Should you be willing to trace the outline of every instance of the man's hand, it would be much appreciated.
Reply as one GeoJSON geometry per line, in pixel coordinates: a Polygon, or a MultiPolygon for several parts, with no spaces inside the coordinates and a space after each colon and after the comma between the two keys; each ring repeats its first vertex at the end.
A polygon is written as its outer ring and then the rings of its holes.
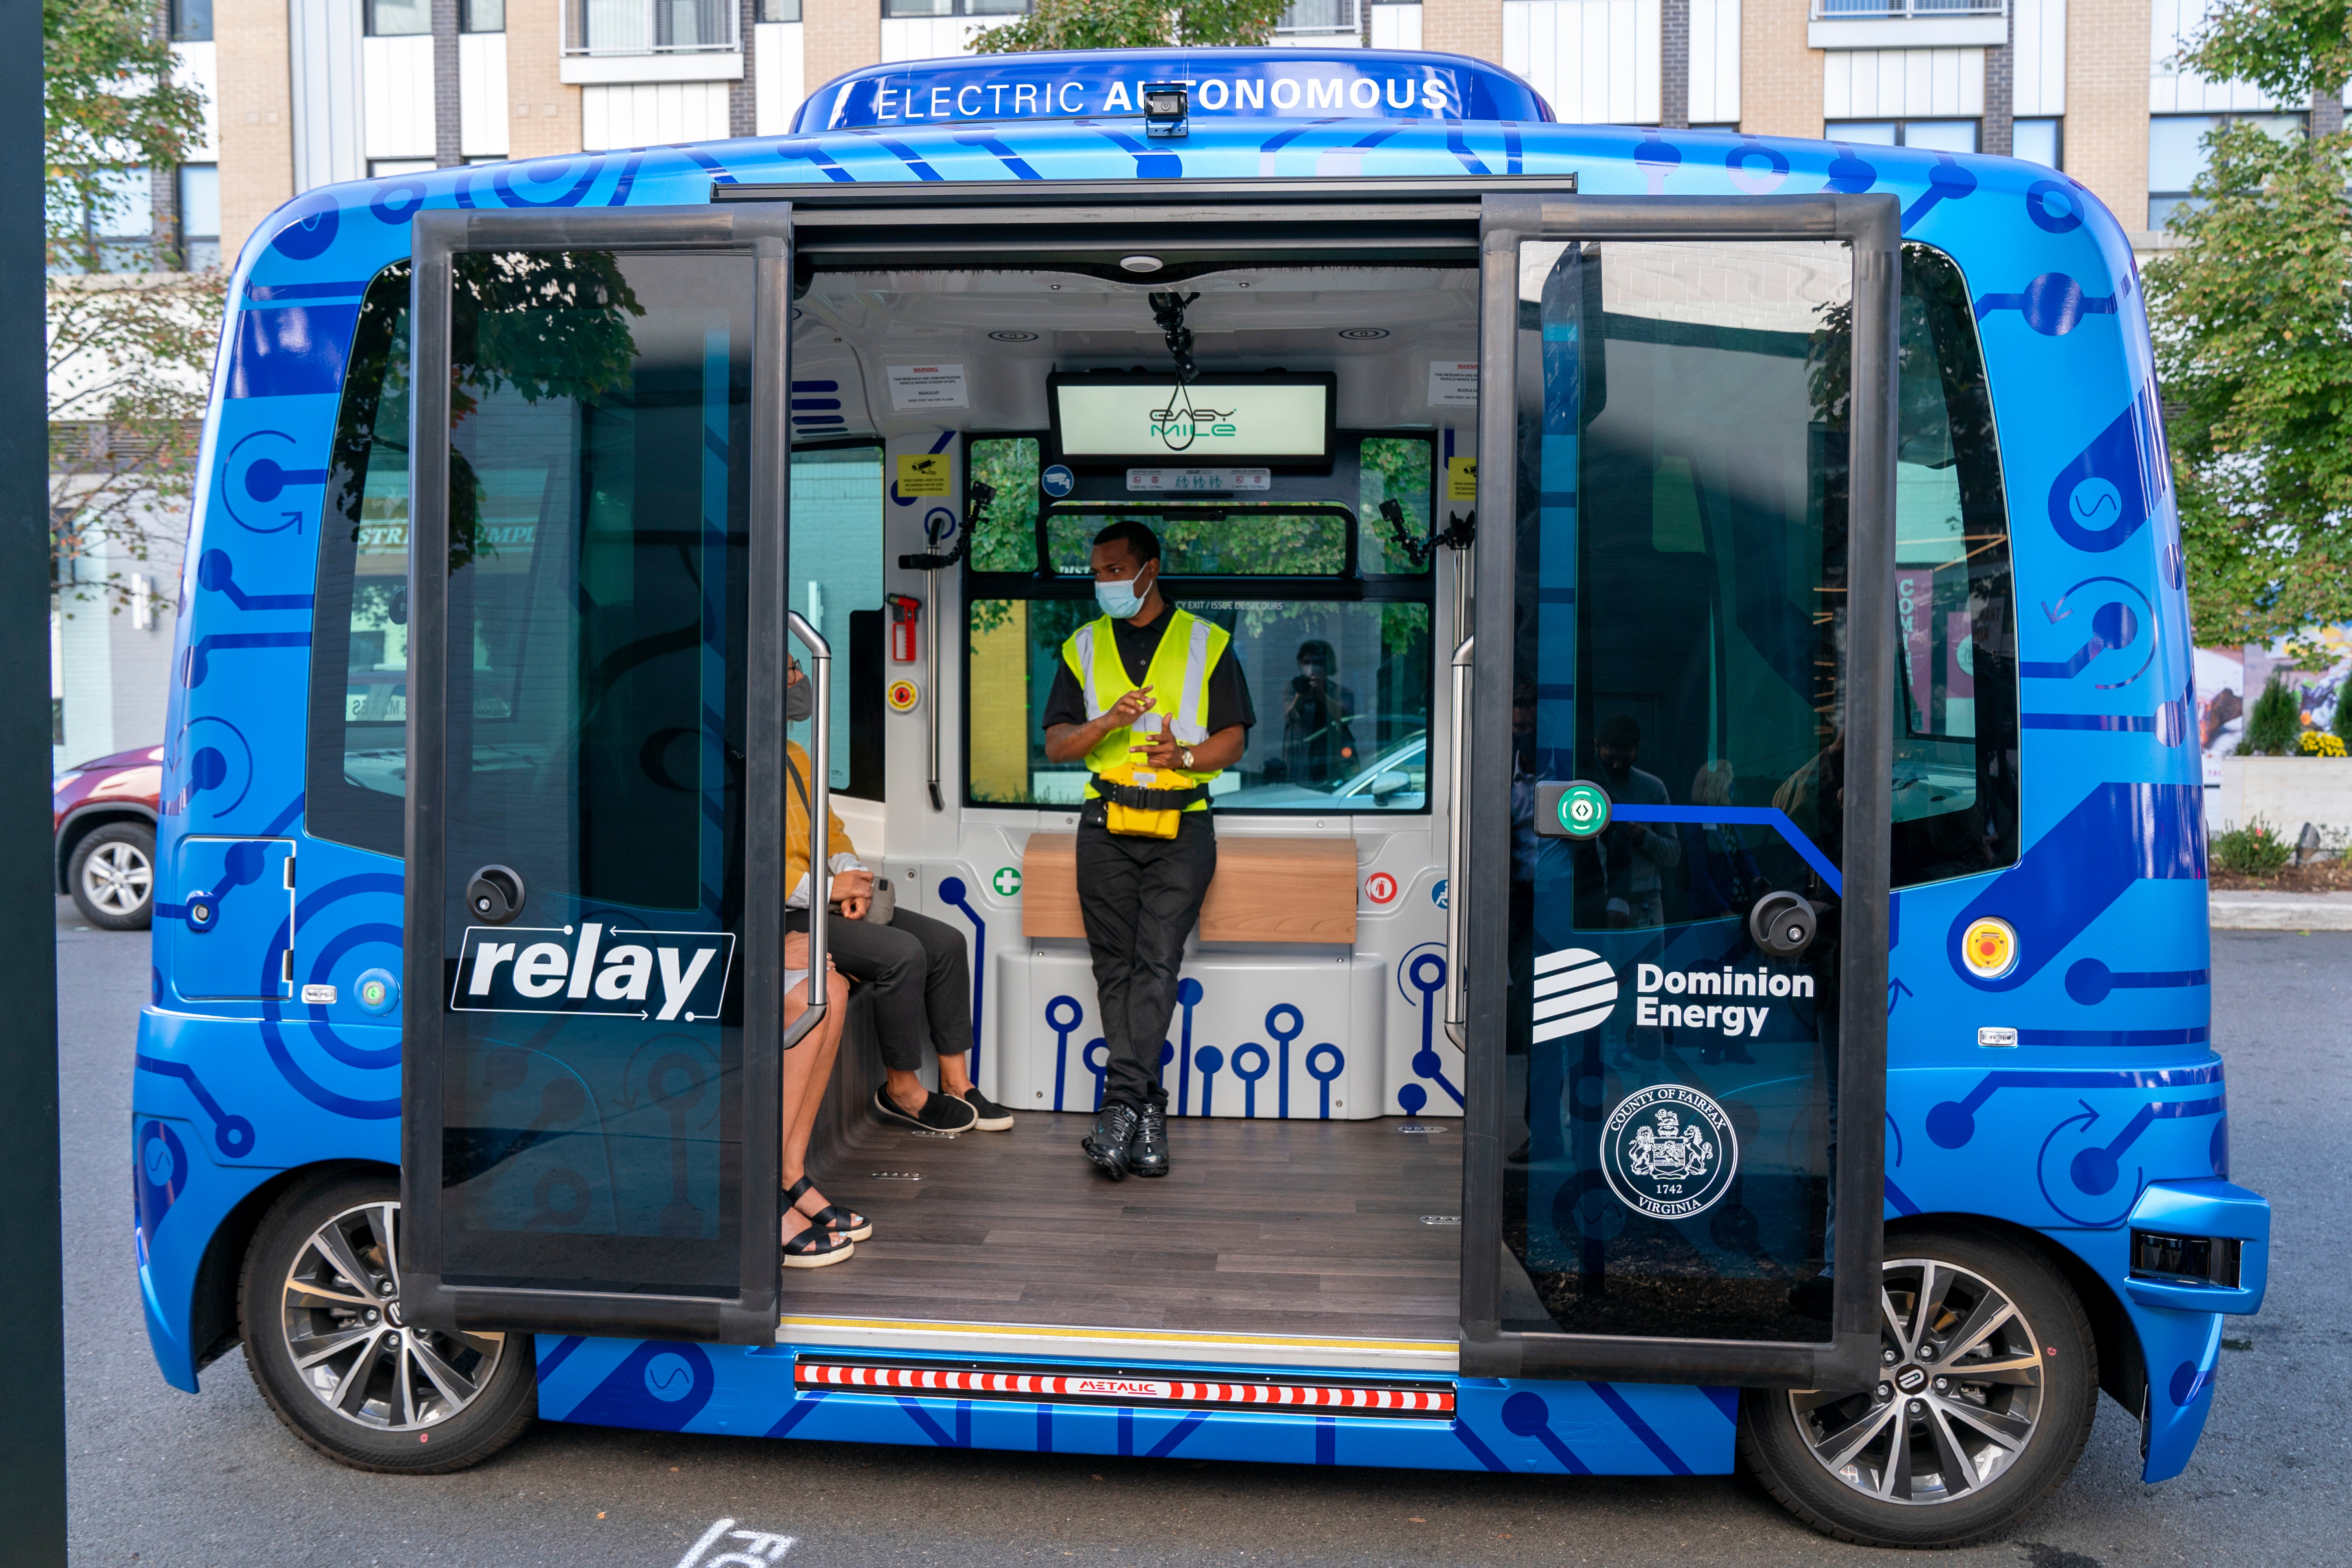
{"type": "Polygon", "coordinates": [[[1171,733],[1163,731],[1150,739],[1139,750],[1146,766],[1154,769],[1176,769],[1181,767],[1180,752],[1182,749],[1171,733]]]}
{"type": "Polygon", "coordinates": [[[1156,700],[1150,686],[1146,685],[1133,689],[1119,698],[1105,716],[1108,721],[1107,729],[1127,727],[1155,706],[1156,700]]]}
{"type": "Polygon", "coordinates": [[[863,918],[871,898],[874,878],[869,870],[848,870],[835,875],[830,882],[829,900],[838,908],[845,918],[858,920],[863,918]]]}

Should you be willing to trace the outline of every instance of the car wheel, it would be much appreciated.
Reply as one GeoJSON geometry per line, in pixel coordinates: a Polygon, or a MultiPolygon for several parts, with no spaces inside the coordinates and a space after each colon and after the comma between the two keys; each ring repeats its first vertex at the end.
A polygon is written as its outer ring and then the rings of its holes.
{"type": "Polygon", "coordinates": [[[296,1184],[270,1208],[247,1254],[240,1292],[240,1321],[249,1371],[268,1405],[302,1442],[355,1469],[415,1474],[441,1473],[468,1468],[514,1441],[537,1415],[532,1338],[528,1334],[447,1333],[406,1325],[401,1316],[398,1183],[391,1177],[331,1172],[296,1184]]]}
{"type": "Polygon", "coordinates": [[[78,910],[93,926],[109,931],[145,930],[150,925],[154,879],[154,833],[144,824],[120,822],[100,826],[79,841],[69,860],[68,886],[78,910]]]}
{"type": "Polygon", "coordinates": [[[1838,1539],[1873,1546],[1950,1548],[1978,1540],[2003,1527],[2045,1497],[2070,1475],[2088,1438],[2099,1390],[2095,1342],[2080,1302],[2059,1272],[2042,1256],[1987,1233],[1955,1226],[1906,1230],[1888,1237],[1881,1302],[1882,1379],[1862,1392],[1749,1390],[1743,1398],[1739,1449],[1748,1468],[1797,1518],[1838,1539]]]}

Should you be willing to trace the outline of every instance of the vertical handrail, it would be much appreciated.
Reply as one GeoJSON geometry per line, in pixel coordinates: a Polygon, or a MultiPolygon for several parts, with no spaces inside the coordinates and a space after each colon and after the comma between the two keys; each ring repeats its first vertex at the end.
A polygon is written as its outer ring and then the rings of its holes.
{"type": "Polygon", "coordinates": [[[1466,1050],[1466,990],[1462,981],[1465,966],[1461,940],[1465,898],[1465,876],[1468,863],[1467,834],[1469,782],[1468,739],[1475,637],[1463,638],[1452,658],[1454,684],[1450,751],[1448,875],[1445,935],[1447,948],[1444,994],[1444,1028],[1455,1046],[1466,1050]]]}
{"type": "MultiPolygon", "coordinates": [[[[941,606],[939,569],[935,567],[929,572],[929,595],[933,620],[928,657],[928,783],[929,797],[934,812],[944,812],[944,799],[941,788],[941,765],[940,644],[944,635],[945,618],[941,606]]],[[[936,557],[937,542],[927,538],[927,550],[936,557]]]]}
{"type": "Polygon", "coordinates": [[[811,766],[807,792],[810,829],[809,893],[810,906],[808,1005],[782,1033],[782,1048],[790,1049],[824,1019],[827,1007],[827,923],[829,916],[830,722],[832,702],[830,689],[831,649],[823,636],[799,612],[786,612],[790,634],[810,650],[813,669],[806,678],[814,682],[813,731],[810,748],[811,766]]]}

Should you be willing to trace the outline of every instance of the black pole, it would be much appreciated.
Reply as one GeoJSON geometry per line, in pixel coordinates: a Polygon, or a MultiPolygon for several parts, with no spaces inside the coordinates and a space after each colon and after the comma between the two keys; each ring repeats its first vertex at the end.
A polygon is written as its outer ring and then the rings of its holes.
{"type": "Polygon", "coordinates": [[[54,884],[47,785],[50,775],[48,460],[45,374],[43,38],[41,0],[5,0],[0,6],[0,994],[7,999],[7,1024],[0,1028],[0,1105],[8,1109],[8,1131],[0,1139],[0,1322],[7,1325],[11,1371],[0,1383],[0,1433],[6,1433],[6,1461],[0,1464],[0,1521],[6,1562],[26,1568],[65,1568],[67,1547],[54,884]]]}

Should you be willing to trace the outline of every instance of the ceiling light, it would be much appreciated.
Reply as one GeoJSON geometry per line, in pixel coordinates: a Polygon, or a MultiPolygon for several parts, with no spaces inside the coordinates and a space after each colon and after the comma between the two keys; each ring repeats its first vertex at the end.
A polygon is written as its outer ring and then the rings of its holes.
{"type": "Polygon", "coordinates": [[[1139,273],[1150,273],[1159,271],[1163,264],[1160,258],[1147,255],[1130,255],[1121,258],[1119,265],[1129,271],[1139,273]]]}

